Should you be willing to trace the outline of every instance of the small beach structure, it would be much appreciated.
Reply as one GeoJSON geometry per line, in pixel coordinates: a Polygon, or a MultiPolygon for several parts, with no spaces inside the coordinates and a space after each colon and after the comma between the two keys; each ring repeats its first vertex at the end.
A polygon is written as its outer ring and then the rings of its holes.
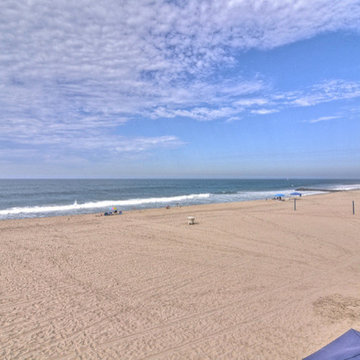
{"type": "Polygon", "coordinates": [[[294,196],[300,196],[301,198],[302,194],[299,192],[293,192],[289,195],[294,196]]]}
{"type": "Polygon", "coordinates": [[[350,359],[355,360],[360,360],[360,333],[352,328],[335,340],[321,349],[309,356],[302,360],[346,360],[350,359]]]}
{"type": "Polygon", "coordinates": [[[188,216],[187,220],[188,218],[188,224],[191,225],[195,224],[195,217],[193,216],[188,216]]]}

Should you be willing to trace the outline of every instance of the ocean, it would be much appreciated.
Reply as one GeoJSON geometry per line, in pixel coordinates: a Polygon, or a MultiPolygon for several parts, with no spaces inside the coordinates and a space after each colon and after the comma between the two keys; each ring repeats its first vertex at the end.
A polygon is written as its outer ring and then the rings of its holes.
{"type": "Polygon", "coordinates": [[[360,189],[360,180],[306,179],[72,179],[50,180],[45,179],[7,180],[0,180],[0,220],[37,217],[43,217],[106,212],[115,206],[118,210],[127,211],[135,209],[156,208],[168,206],[221,203],[271,198],[277,193],[282,193],[288,196],[296,189],[303,187],[315,189],[315,191],[304,191],[303,195],[307,195],[317,193],[316,189],[343,190],[360,189]]]}

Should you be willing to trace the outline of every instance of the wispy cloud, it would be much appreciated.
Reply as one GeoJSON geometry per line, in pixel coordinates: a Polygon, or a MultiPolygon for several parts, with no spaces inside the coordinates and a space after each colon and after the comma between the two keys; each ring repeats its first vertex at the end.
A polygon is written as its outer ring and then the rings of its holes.
{"type": "Polygon", "coordinates": [[[234,103],[236,106],[240,104],[252,114],[264,115],[278,112],[282,110],[290,108],[307,107],[315,106],[319,104],[343,100],[358,98],[360,97],[360,82],[356,81],[347,81],[339,79],[333,79],[319,83],[307,88],[288,92],[272,91],[267,91],[262,94],[265,97],[260,99],[248,99],[240,100],[234,103]]]}
{"type": "Polygon", "coordinates": [[[334,80],[330,80],[319,84],[317,84],[310,89],[309,89],[307,93],[299,93],[301,92],[291,94],[289,99],[290,103],[296,106],[312,106],[321,103],[339,100],[355,98],[360,97],[360,83],[354,81],[334,80]]]}
{"type": "Polygon", "coordinates": [[[173,104],[169,103],[165,106],[156,106],[151,109],[150,117],[155,118],[166,118],[185,117],[200,121],[209,121],[222,119],[226,121],[233,118],[239,118],[239,116],[264,115],[273,114],[285,109],[294,108],[315,106],[319,104],[342,100],[360,98],[360,82],[352,81],[346,81],[338,79],[334,79],[319,83],[307,88],[294,91],[282,92],[275,90],[261,82],[249,84],[246,92],[236,97],[224,96],[223,84],[219,84],[219,90],[215,91],[215,87],[208,85],[206,93],[197,94],[198,102],[202,104],[202,107],[194,106],[190,102],[173,104]],[[251,95],[261,95],[261,97],[251,97],[251,95]]]}
{"type": "Polygon", "coordinates": [[[338,119],[341,117],[339,116],[325,116],[321,117],[318,117],[318,118],[306,121],[304,122],[313,123],[311,124],[321,122],[328,121],[336,119],[338,119]]]}
{"type": "Polygon", "coordinates": [[[115,148],[117,152],[137,152],[135,153],[146,151],[150,149],[161,147],[167,148],[171,148],[183,145],[183,142],[174,136],[162,136],[160,137],[156,137],[150,138],[152,137],[143,138],[127,139],[122,141],[118,141],[118,142],[115,148]]]}
{"type": "Polygon", "coordinates": [[[257,109],[255,110],[251,110],[252,115],[253,114],[264,115],[275,113],[279,111],[280,110],[272,109],[257,109]]]}
{"type": "Polygon", "coordinates": [[[269,100],[265,98],[243,98],[234,102],[235,106],[236,105],[247,107],[255,105],[261,105],[259,106],[266,105],[269,101],[269,100]]]}

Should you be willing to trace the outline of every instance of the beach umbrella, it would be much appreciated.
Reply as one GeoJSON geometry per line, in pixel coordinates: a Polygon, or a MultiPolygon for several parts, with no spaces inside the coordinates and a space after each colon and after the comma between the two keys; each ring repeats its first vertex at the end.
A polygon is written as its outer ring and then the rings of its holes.
{"type": "Polygon", "coordinates": [[[360,360],[360,333],[352,328],[335,340],[321,349],[309,356],[302,360],[345,360],[349,359],[356,360],[360,360]]]}
{"type": "Polygon", "coordinates": [[[298,192],[293,192],[289,195],[296,196],[301,196],[302,194],[298,192]]]}
{"type": "Polygon", "coordinates": [[[285,197],[285,194],[279,193],[274,195],[276,197],[285,197]]]}

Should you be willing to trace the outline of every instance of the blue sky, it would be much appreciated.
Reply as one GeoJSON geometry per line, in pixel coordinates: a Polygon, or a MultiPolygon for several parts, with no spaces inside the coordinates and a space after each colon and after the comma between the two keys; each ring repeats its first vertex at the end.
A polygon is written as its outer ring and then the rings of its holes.
{"type": "Polygon", "coordinates": [[[0,177],[314,177],[360,178],[360,1],[290,0],[149,1],[81,0],[74,2],[62,0],[1,0],[0,9],[0,177]]]}

